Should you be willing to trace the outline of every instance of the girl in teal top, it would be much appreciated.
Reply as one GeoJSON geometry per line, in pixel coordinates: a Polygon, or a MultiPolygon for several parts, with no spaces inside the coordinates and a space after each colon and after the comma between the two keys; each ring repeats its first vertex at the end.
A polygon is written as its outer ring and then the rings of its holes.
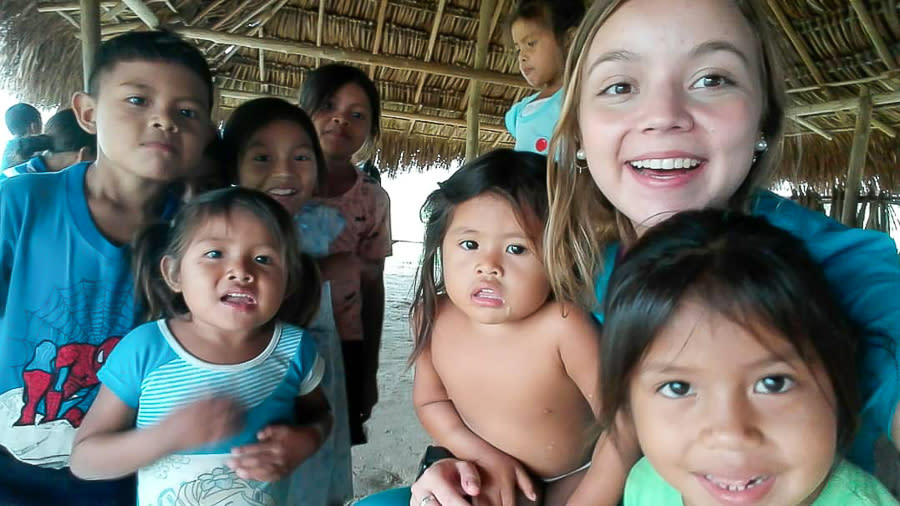
{"type": "Polygon", "coordinates": [[[823,272],[798,239],[762,219],[728,211],[710,210],[681,213],[650,230],[628,251],[610,278],[605,305],[606,320],[601,347],[601,400],[612,443],[631,445],[635,436],[645,456],[630,472],[625,487],[625,506],[649,506],[722,504],[798,506],[893,505],[898,502],[870,475],[842,459],[841,451],[852,436],[859,404],[853,355],[860,339],[834,298],[823,272]]]}

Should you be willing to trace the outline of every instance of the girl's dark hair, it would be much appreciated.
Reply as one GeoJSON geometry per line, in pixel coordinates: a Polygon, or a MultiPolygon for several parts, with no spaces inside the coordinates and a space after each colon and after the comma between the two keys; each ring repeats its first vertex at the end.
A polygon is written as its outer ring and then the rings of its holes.
{"type": "Polygon", "coordinates": [[[428,347],[436,318],[439,296],[446,292],[441,265],[441,246],[457,205],[484,194],[500,196],[509,202],[523,229],[529,234],[536,247],[541,248],[543,226],[548,213],[546,178],[546,156],[529,152],[514,151],[509,149],[499,149],[483,155],[464,165],[447,180],[438,184],[439,188],[430,194],[421,208],[421,217],[425,225],[422,263],[418,269],[414,300],[410,310],[410,319],[414,328],[415,346],[410,358],[410,364],[428,347]]]}
{"type": "Polygon", "coordinates": [[[280,243],[284,253],[287,272],[285,297],[275,319],[301,326],[307,325],[317,311],[320,298],[320,281],[318,271],[313,260],[300,252],[298,232],[292,218],[280,204],[261,192],[239,187],[232,187],[211,191],[198,195],[181,208],[171,223],[160,223],[147,227],[136,237],[134,245],[134,274],[138,300],[142,301],[147,321],[162,318],[172,318],[190,311],[181,294],[172,291],[161,276],[161,261],[164,256],[173,258],[177,270],[196,229],[210,218],[229,215],[239,210],[248,212],[260,220],[280,243]]]}
{"type": "Polygon", "coordinates": [[[566,47],[565,41],[567,32],[578,27],[585,14],[586,10],[583,0],[521,0],[515,6],[513,12],[508,16],[506,33],[511,32],[512,24],[516,21],[522,19],[540,23],[552,30],[561,47],[566,47]]]}
{"type": "Polygon", "coordinates": [[[680,213],[649,230],[628,252],[613,272],[608,286],[604,309],[606,319],[602,338],[601,381],[604,424],[615,435],[613,421],[621,409],[628,410],[629,385],[640,363],[656,337],[687,299],[695,300],[754,334],[765,328],[789,341],[808,365],[821,364],[836,395],[839,445],[846,445],[852,436],[859,407],[854,359],[859,335],[836,301],[822,270],[799,239],[759,218],[733,211],[705,210],[680,213]]]}
{"type": "Polygon", "coordinates": [[[284,121],[296,123],[308,136],[312,145],[316,159],[317,185],[321,184],[324,179],[327,168],[315,128],[309,116],[301,109],[280,98],[267,97],[252,100],[244,103],[234,110],[225,124],[222,142],[220,146],[229,184],[239,184],[238,177],[238,170],[241,158],[246,150],[247,145],[255,132],[276,121],[284,121]]]}
{"type": "Polygon", "coordinates": [[[312,116],[325,106],[337,90],[350,83],[358,85],[365,93],[369,101],[371,109],[371,130],[369,152],[374,155],[374,147],[377,143],[380,133],[381,104],[378,90],[374,82],[361,69],[343,64],[328,64],[307,73],[299,93],[299,99],[300,107],[312,116]]]}
{"type": "Polygon", "coordinates": [[[85,131],[79,125],[72,109],[63,109],[52,116],[46,123],[43,135],[28,136],[20,139],[17,145],[17,155],[21,158],[27,158],[37,152],[48,150],[54,153],[67,152],[76,152],[85,147],[89,148],[92,154],[96,152],[96,136],[85,131]]]}

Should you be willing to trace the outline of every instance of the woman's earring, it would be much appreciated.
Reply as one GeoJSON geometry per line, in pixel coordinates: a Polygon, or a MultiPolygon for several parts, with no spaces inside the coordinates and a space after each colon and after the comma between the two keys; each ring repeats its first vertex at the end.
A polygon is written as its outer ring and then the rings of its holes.
{"type": "Polygon", "coordinates": [[[752,159],[752,163],[756,163],[758,157],[768,149],[768,143],[764,136],[760,135],[759,140],[755,143],[754,150],[754,154],[752,159]]]}
{"type": "Polygon", "coordinates": [[[580,174],[587,166],[586,161],[586,157],[585,153],[583,149],[579,148],[576,152],[575,157],[576,159],[575,166],[580,174]]]}

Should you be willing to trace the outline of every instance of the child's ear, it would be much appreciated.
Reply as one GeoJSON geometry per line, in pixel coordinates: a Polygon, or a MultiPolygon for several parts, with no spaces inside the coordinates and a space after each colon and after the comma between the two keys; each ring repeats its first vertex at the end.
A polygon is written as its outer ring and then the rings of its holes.
{"type": "Polygon", "coordinates": [[[181,291],[180,282],[178,278],[177,263],[171,256],[162,256],[160,263],[160,270],[164,280],[167,285],[173,292],[180,293],[181,291]]]}
{"type": "Polygon", "coordinates": [[[72,107],[79,125],[82,129],[91,134],[96,134],[96,101],[94,97],[84,92],[78,91],[73,94],[72,101],[72,107]]]}

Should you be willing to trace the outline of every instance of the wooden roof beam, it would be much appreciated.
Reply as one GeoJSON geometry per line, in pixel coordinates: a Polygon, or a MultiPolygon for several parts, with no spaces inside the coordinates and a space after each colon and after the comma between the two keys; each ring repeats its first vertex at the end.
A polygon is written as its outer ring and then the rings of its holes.
{"type": "Polygon", "coordinates": [[[215,0],[208,5],[195,15],[187,24],[189,26],[194,25],[206,16],[215,9],[224,3],[227,0],[215,0]]]}
{"type": "Polygon", "coordinates": [[[798,117],[790,118],[799,125],[819,135],[829,141],[833,141],[833,136],[827,132],[813,124],[803,119],[798,117]]]}
{"type": "Polygon", "coordinates": [[[184,37],[224,44],[232,44],[244,47],[324,59],[370,65],[378,65],[401,70],[411,70],[464,79],[477,79],[490,83],[522,88],[529,86],[521,77],[487,70],[477,70],[472,68],[417,60],[407,58],[383,55],[374,55],[368,52],[326,47],[317,47],[312,44],[246,36],[234,34],[227,34],[210,30],[188,27],[174,27],[172,30],[184,37]]]}
{"type": "MultiPolygon", "coordinates": [[[[861,98],[855,97],[854,98],[840,99],[818,104],[792,106],[787,109],[786,114],[788,118],[811,116],[834,113],[840,111],[858,109],[861,98]]],[[[870,96],[873,106],[883,106],[896,104],[900,103],[900,91],[896,91],[870,96]]]]}
{"type": "Polygon", "coordinates": [[[897,66],[897,62],[894,56],[890,52],[884,40],[876,28],[873,20],[863,4],[862,0],[850,0],[851,5],[870,40],[873,44],[877,53],[882,60],[887,65],[888,69],[895,69],[897,66]]]}
{"type": "MultiPolygon", "coordinates": [[[[465,161],[471,161],[480,155],[479,122],[479,115],[481,107],[481,96],[482,82],[478,80],[471,80],[467,91],[469,96],[468,104],[462,107],[466,110],[467,124],[465,161]]],[[[484,68],[487,60],[487,55],[491,32],[490,22],[495,6],[495,0],[481,0],[477,36],[476,49],[474,57],[474,68],[480,70],[484,68]]]]}
{"type": "MultiPolygon", "coordinates": [[[[37,12],[43,13],[52,12],[64,12],[71,11],[76,12],[80,11],[80,2],[76,1],[72,2],[62,2],[42,3],[38,5],[37,12]]],[[[114,0],[109,2],[108,0],[99,2],[99,6],[104,7],[111,8],[115,7],[118,2],[114,0]]]]}
{"type": "MultiPolygon", "coordinates": [[[[443,13],[446,5],[446,0],[438,0],[438,3],[434,19],[429,36],[429,39],[424,58],[424,62],[430,62],[432,58],[435,45],[441,22],[443,17],[443,13]]],[[[419,78],[415,95],[414,96],[414,103],[419,104],[426,76],[423,72],[419,78]]]]}
{"type": "Polygon", "coordinates": [[[152,29],[158,28],[160,24],[159,20],[155,13],[145,4],[143,0],[122,0],[125,5],[145,24],[152,29]]]}
{"type": "Polygon", "coordinates": [[[124,1],[120,1],[117,5],[111,8],[107,8],[106,12],[101,15],[101,22],[105,21],[114,20],[117,22],[119,22],[118,16],[126,9],[128,8],[124,1]]]}
{"type": "MultiPolygon", "coordinates": [[[[385,117],[413,121],[419,121],[433,123],[450,125],[465,128],[467,124],[464,119],[460,119],[416,113],[412,113],[382,109],[382,115],[385,117]]],[[[222,88],[219,93],[221,97],[231,98],[241,100],[250,100],[263,97],[276,97],[286,99],[296,104],[296,97],[290,97],[282,94],[260,93],[226,89],[222,88]]],[[[478,127],[486,131],[507,132],[504,126],[485,123],[480,123],[478,127]]]]}
{"type": "MultiPolygon", "coordinates": [[[[804,64],[810,72],[817,84],[824,85],[826,81],[823,75],[815,64],[803,39],[796,31],[791,24],[778,4],[778,0],[766,0],[778,23],[788,38],[800,57],[804,64]]],[[[832,96],[828,90],[823,90],[827,95],[832,96]]]]}
{"type": "Polygon", "coordinates": [[[227,15],[211,27],[212,30],[217,30],[222,27],[234,18],[237,14],[245,9],[248,5],[255,0],[245,0],[235,8],[230,11],[227,15]]]}
{"type": "MultiPolygon", "coordinates": [[[[381,43],[382,42],[386,13],[388,2],[387,0],[380,0],[376,24],[376,30],[373,42],[372,54],[375,55],[379,54],[381,43]]],[[[374,75],[376,66],[372,65],[369,69],[369,78],[374,80],[374,75]]]]}

